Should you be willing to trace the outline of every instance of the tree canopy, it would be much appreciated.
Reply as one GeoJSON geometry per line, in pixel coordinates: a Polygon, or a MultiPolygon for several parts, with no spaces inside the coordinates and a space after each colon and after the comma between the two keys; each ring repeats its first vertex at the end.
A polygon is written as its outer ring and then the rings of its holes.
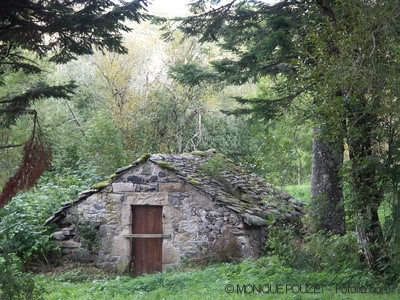
{"type": "Polygon", "coordinates": [[[392,195],[393,211],[397,211],[398,188],[393,189],[397,176],[396,168],[390,168],[396,165],[398,130],[398,120],[396,116],[398,104],[397,96],[399,67],[396,62],[399,56],[398,37],[400,2],[396,1],[382,1],[354,0],[281,1],[273,5],[260,1],[231,1],[220,6],[211,5],[220,1],[193,1],[193,15],[180,20],[180,27],[187,35],[200,35],[200,41],[216,41],[227,53],[226,57],[213,62],[215,78],[233,83],[240,83],[265,76],[281,76],[270,97],[254,99],[239,99],[240,103],[252,105],[236,113],[252,113],[266,120],[283,113],[299,99],[307,103],[307,109],[303,111],[303,117],[309,118],[319,128],[317,138],[327,142],[339,152],[344,148],[348,149],[349,161],[341,164],[342,184],[351,191],[347,193],[348,201],[347,214],[352,216],[352,226],[357,232],[361,249],[370,267],[375,270],[382,269],[390,255],[384,250],[385,238],[394,241],[396,233],[390,229],[384,236],[378,214],[378,208],[384,200],[384,194],[392,195]]]}
{"type": "MultiPolygon", "coordinates": [[[[26,74],[40,74],[42,70],[35,57],[57,63],[65,63],[81,55],[93,53],[94,49],[113,51],[119,53],[126,53],[127,49],[122,44],[122,32],[131,30],[127,25],[128,21],[139,22],[147,18],[146,6],[148,1],[144,0],[137,0],[120,3],[108,0],[90,1],[75,0],[67,1],[47,1],[20,0],[3,2],[0,9],[0,86],[4,86],[6,77],[11,74],[18,72],[22,72],[26,74]]],[[[6,94],[0,98],[0,126],[7,129],[22,115],[33,115],[33,122],[31,136],[26,143],[24,149],[24,158],[18,171],[6,184],[0,197],[0,208],[6,203],[21,189],[31,187],[50,164],[51,158],[51,150],[38,123],[37,112],[30,107],[34,101],[46,97],[67,97],[73,90],[75,86],[72,82],[64,85],[52,85],[39,80],[36,84],[16,93],[6,94]]],[[[0,144],[1,148],[14,146],[0,144]]]]}

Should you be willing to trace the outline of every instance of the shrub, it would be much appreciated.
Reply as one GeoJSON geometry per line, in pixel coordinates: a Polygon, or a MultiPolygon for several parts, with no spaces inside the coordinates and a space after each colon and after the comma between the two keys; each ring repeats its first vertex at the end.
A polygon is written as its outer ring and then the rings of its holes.
{"type": "Polygon", "coordinates": [[[35,261],[36,262],[47,263],[46,255],[48,251],[53,249],[53,242],[52,238],[53,228],[50,226],[44,226],[45,220],[51,216],[54,212],[60,208],[61,203],[70,201],[76,197],[78,192],[90,186],[93,182],[99,180],[90,168],[85,167],[80,170],[74,170],[66,169],[59,173],[51,172],[47,172],[39,181],[37,187],[28,191],[19,194],[0,211],[0,246],[4,251],[11,252],[18,256],[23,263],[35,261]]]}
{"type": "Polygon", "coordinates": [[[226,237],[220,238],[215,240],[213,244],[204,249],[201,253],[191,260],[193,262],[200,265],[207,265],[215,263],[220,263],[237,262],[241,257],[241,248],[236,239],[234,235],[229,235],[226,237]]]}
{"type": "Polygon", "coordinates": [[[342,236],[329,234],[322,232],[313,233],[306,231],[307,224],[303,224],[305,228],[299,229],[297,226],[289,224],[277,226],[271,219],[268,228],[268,236],[266,242],[267,255],[277,256],[283,264],[292,268],[313,271],[322,272],[321,271],[338,273],[343,271],[352,270],[362,270],[363,266],[360,263],[360,258],[358,252],[358,246],[355,233],[350,231],[346,234],[342,236]]]}
{"type": "Polygon", "coordinates": [[[313,256],[315,259],[317,269],[328,271],[328,272],[333,271],[337,272],[349,270],[349,269],[356,270],[362,269],[362,265],[360,263],[360,258],[358,252],[357,238],[355,232],[349,232],[343,236],[335,235],[331,235],[321,232],[316,233],[306,237],[306,242],[303,249],[303,252],[313,256]]]}
{"type": "Polygon", "coordinates": [[[81,217],[79,213],[76,210],[71,212],[71,213],[67,218],[68,222],[70,222],[76,229],[79,235],[80,241],[84,249],[88,251],[92,254],[96,252],[101,246],[101,238],[98,232],[99,225],[95,222],[89,221],[81,217]]]}
{"type": "Polygon", "coordinates": [[[14,300],[12,299],[21,300],[27,300],[42,299],[41,295],[45,292],[41,287],[36,286],[32,276],[22,271],[22,264],[20,260],[13,254],[8,254],[2,253],[0,256],[0,299],[5,300],[14,300]]]}
{"type": "Polygon", "coordinates": [[[47,216],[50,216],[50,208],[55,207],[50,202],[50,198],[38,194],[24,193],[17,196],[6,206],[0,212],[0,246],[4,251],[15,253],[23,262],[32,261],[46,261],[45,255],[47,251],[51,249],[53,244],[51,238],[50,228],[43,225],[47,216]]]}
{"type": "Polygon", "coordinates": [[[82,220],[77,224],[77,228],[83,247],[91,253],[93,253],[101,247],[101,239],[98,233],[98,225],[95,223],[88,221],[82,221],[82,220]]]}

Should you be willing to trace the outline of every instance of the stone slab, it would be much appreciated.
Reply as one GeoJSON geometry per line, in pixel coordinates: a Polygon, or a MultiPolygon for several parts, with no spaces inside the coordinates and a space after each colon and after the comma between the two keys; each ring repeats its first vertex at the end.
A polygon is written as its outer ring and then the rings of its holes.
{"type": "Polygon", "coordinates": [[[132,182],[117,182],[112,184],[113,192],[130,192],[134,191],[134,186],[132,182]]]}
{"type": "Polygon", "coordinates": [[[159,183],[159,191],[162,192],[184,192],[185,190],[185,184],[182,182],[162,182],[164,183],[159,183]]]}

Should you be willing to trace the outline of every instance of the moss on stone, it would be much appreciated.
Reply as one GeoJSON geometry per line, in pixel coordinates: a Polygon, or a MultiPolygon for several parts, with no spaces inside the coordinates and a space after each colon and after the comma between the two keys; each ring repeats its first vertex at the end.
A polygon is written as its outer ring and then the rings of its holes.
{"type": "Polygon", "coordinates": [[[107,181],[103,181],[95,184],[91,186],[91,189],[100,189],[105,187],[109,185],[110,184],[110,180],[105,180],[107,181]]]}
{"type": "Polygon", "coordinates": [[[142,155],[140,159],[142,161],[147,161],[151,156],[151,154],[150,153],[146,153],[142,155]]]}
{"type": "Polygon", "coordinates": [[[193,151],[190,153],[201,156],[205,156],[207,154],[203,151],[193,151]]]}
{"type": "Polygon", "coordinates": [[[197,186],[201,185],[201,182],[192,178],[190,178],[188,179],[188,183],[189,183],[193,185],[197,186]]]}
{"type": "Polygon", "coordinates": [[[114,174],[110,175],[109,180],[112,180],[118,177],[118,174],[112,173],[114,174]]]}
{"type": "Polygon", "coordinates": [[[132,164],[133,165],[134,165],[147,161],[151,156],[151,154],[147,153],[144,154],[139,158],[135,160],[132,164]]]}
{"type": "Polygon", "coordinates": [[[253,197],[250,196],[250,195],[242,193],[240,199],[245,202],[250,203],[254,202],[253,201],[253,197]]]}
{"type": "Polygon", "coordinates": [[[157,165],[162,168],[165,169],[170,170],[174,170],[174,167],[169,163],[164,161],[161,161],[157,162],[157,165]]]}
{"type": "Polygon", "coordinates": [[[216,154],[217,152],[217,150],[215,149],[209,149],[205,151],[207,154],[216,154]]]}

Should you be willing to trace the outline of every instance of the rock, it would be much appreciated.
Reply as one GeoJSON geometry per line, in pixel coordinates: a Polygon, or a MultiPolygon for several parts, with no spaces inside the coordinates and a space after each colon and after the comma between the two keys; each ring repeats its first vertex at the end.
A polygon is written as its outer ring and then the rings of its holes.
{"type": "Polygon", "coordinates": [[[151,176],[148,181],[151,182],[157,182],[158,180],[158,176],[151,176]]]}
{"type": "Polygon", "coordinates": [[[117,182],[112,184],[113,192],[130,192],[134,191],[134,187],[132,182],[117,182]]]}
{"type": "Polygon", "coordinates": [[[61,241],[66,239],[66,237],[62,232],[58,231],[59,232],[55,232],[53,235],[53,238],[58,241],[61,241]]]}
{"type": "Polygon", "coordinates": [[[260,226],[265,226],[266,224],[266,220],[254,215],[251,215],[247,213],[243,213],[242,216],[245,223],[251,226],[253,225],[260,226]]]}
{"type": "Polygon", "coordinates": [[[71,239],[69,240],[59,242],[59,246],[62,248],[79,248],[83,245],[79,242],[75,241],[71,239]]]}
{"type": "Polygon", "coordinates": [[[99,235],[103,237],[108,235],[108,225],[101,225],[99,228],[99,235]]]}
{"type": "Polygon", "coordinates": [[[119,174],[123,173],[128,170],[134,167],[132,165],[128,165],[130,166],[127,166],[120,168],[115,171],[115,174],[119,174]]]}
{"type": "Polygon", "coordinates": [[[73,229],[70,227],[66,228],[63,228],[62,230],[62,234],[65,236],[70,236],[74,235],[73,233],[73,229]]]}
{"type": "Polygon", "coordinates": [[[129,182],[131,182],[139,184],[145,182],[145,179],[142,177],[137,176],[133,175],[129,176],[127,178],[128,183],[129,182]]]}
{"type": "Polygon", "coordinates": [[[224,221],[222,220],[217,220],[215,223],[215,227],[217,228],[221,228],[224,224],[224,221]]]}

